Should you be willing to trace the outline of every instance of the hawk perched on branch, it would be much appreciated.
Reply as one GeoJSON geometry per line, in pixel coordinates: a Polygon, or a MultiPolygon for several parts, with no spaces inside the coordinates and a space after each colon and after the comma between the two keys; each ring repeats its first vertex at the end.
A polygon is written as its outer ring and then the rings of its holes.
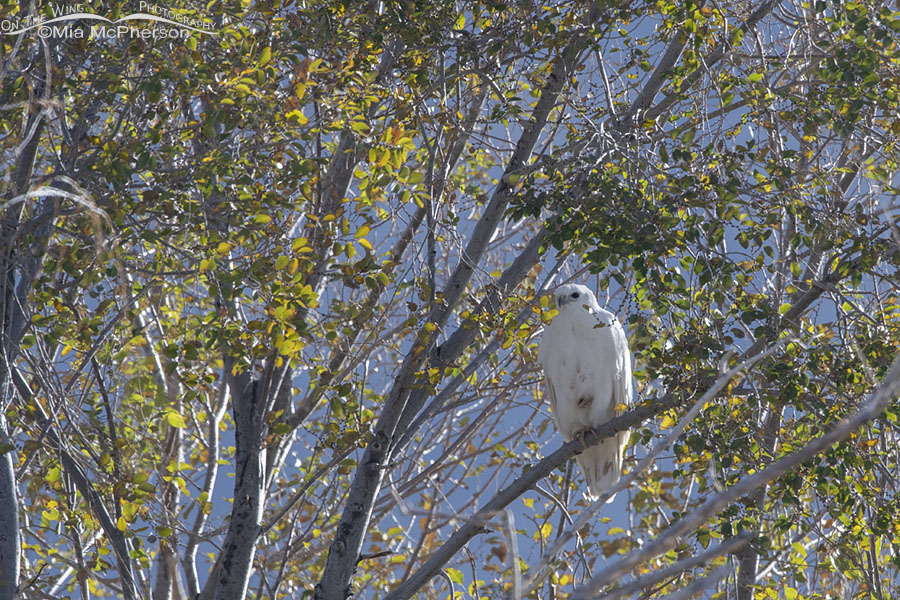
{"type": "MultiPolygon", "coordinates": [[[[616,405],[628,405],[632,399],[632,381],[631,358],[624,330],[615,315],[600,307],[592,291],[583,285],[569,284],[558,287],[554,295],[558,313],[544,330],[539,349],[538,359],[544,370],[553,419],[564,440],[569,441],[587,430],[607,422],[616,415],[616,405]]],[[[576,459],[585,476],[590,494],[595,497],[618,482],[621,472],[623,453],[628,437],[627,430],[585,449],[576,459]]]]}

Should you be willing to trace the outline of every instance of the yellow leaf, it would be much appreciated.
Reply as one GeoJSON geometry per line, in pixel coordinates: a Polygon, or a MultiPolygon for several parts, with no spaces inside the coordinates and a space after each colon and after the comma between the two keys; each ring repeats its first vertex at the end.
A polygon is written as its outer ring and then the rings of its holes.
{"type": "Polygon", "coordinates": [[[660,424],[660,429],[666,429],[670,428],[675,425],[675,421],[670,415],[666,414],[663,418],[660,424]]]}
{"type": "Polygon", "coordinates": [[[178,413],[173,411],[166,414],[167,421],[170,426],[177,428],[186,428],[186,423],[183,417],[178,413]]]}
{"type": "Polygon", "coordinates": [[[119,531],[125,532],[127,528],[127,524],[124,518],[125,517],[120,516],[117,521],[116,526],[119,531]]]}
{"type": "Polygon", "coordinates": [[[133,520],[137,513],[138,507],[136,503],[126,501],[122,501],[122,518],[129,520],[133,520]]]}
{"type": "Polygon", "coordinates": [[[299,125],[306,125],[310,120],[299,110],[293,110],[286,113],[285,118],[292,119],[299,125]]]}
{"type": "Polygon", "coordinates": [[[367,250],[371,252],[373,251],[373,247],[367,239],[363,238],[358,240],[358,243],[362,246],[367,250]]]}
{"type": "Polygon", "coordinates": [[[451,581],[454,583],[461,585],[464,583],[464,577],[461,571],[453,568],[447,567],[445,571],[451,581]]]}
{"type": "Polygon", "coordinates": [[[45,480],[49,483],[53,483],[60,479],[60,471],[59,467],[52,467],[48,472],[45,480]]]}

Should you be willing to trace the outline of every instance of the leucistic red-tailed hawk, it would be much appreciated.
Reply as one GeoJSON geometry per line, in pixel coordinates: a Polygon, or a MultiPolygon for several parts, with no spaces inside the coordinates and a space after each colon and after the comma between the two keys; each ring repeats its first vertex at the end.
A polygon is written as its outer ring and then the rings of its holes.
{"type": "MultiPolygon", "coordinates": [[[[632,381],[631,358],[624,330],[615,315],[600,307],[592,291],[583,285],[567,284],[556,288],[554,295],[558,313],[544,330],[540,344],[538,359],[545,373],[547,393],[555,423],[565,441],[569,441],[585,431],[609,421],[616,415],[615,406],[629,404],[632,399],[632,381]]],[[[628,438],[628,431],[620,433],[584,450],[576,459],[585,476],[590,495],[596,497],[617,483],[621,472],[624,447],[628,438]]]]}

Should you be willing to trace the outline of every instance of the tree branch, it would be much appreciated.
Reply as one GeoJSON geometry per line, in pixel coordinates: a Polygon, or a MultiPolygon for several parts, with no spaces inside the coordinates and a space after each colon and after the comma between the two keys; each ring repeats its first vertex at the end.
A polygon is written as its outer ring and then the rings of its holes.
{"type": "MultiPolygon", "coordinates": [[[[484,298],[471,312],[471,316],[456,329],[447,341],[432,352],[429,364],[440,370],[456,361],[466,349],[471,347],[479,333],[478,317],[487,313],[495,313],[500,307],[503,299],[511,293],[528,274],[541,257],[540,249],[549,231],[543,227],[529,241],[525,248],[496,281],[489,285],[484,298]]],[[[430,394],[425,388],[416,389],[411,393],[397,427],[397,436],[402,436],[397,444],[396,449],[404,448],[415,432],[424,422],[441,404],[440,397],[445,398],[467,379],[478,365],[490,355],[490,351],[486,349],[466,367],[464,373],[456,377],[440,392],[439,396],[426,412],[421,412],[425,402],[430,394]]],[[[489,347],[500,343],[492,341],[489,347]]]]}
{"type": "Polygon", "coordinates": [[[651,465],[660,453],[671,446],[697,416],[706,404],[714,399],[723,388],[737,376],[744,372],[763,359],[775,353],[789,340],[784,339],[766,350],[747,359],[719,376],[716,380],[668,433],[665,438],[653,447],[634,469],[633,469],[614,486],[600,495],[588,509],[583,512],[572,526],[566,532],[559,535],[552,546],[546,551],[538,566],[531,570],[535,573],[526,589],[526,594],[536,589],[546,575],[551,561],[563,548],[573,536],[591,522],[602,506],[617,493],[627,487],[651,465]]]}
{"type": "Polygon", "coordinates": [[[842,419],[830,431],[812,441],[796,452],[783,458],[709,499],[705,503],[677,521],[655,540],[617,562],[606,567],[602,573],[593,579],[585,586],[572,595],[573,600],[584,599],[597,592],[600,588],[613,582],[636,567],[674,547],[678,543],[678,539],[694,530],[732,503],[746,496],[758,488],[796,468],[801,464],[814,458],[821,452],[848,437],[863,425],[876,418],[884,411],[890,400],[895,399],[900,395],[900,357],[893,364],[879,387],[859,410],[850,416],[842,419]]]}
{"type": "MultiPolygon", "coordinates": [[[[122,594],[126,600],[138,600],[138,594],[131,563],[129,547],[126,538],[113,521],[101,498],[80,466],[51,425],[52,421],[43,411],[39,403],[33,403],[37,408],[37,419],[43,430],[47,432],[46,438],[52,447],[59,455],[62,468],[72,480],[81,496],[88,502],[91,512],[97,520],[113,548],[117,568],[122,584],[122,594]]],[[[21,398],[27,401],[32,395],[26,382],[17,372],[13,371],[13,382],[21,398]]]]}
{"type": "Polygon", "coordinates": [[[626,584],[616,588],[601,596],[596,600],[617,600],[622,597],[638,592],[671,577],[675,577],[688,570],[698,566],[705,566],[714,559],[728,554],[732,554],[747,544],[753,536],[748,532],[744,532],[696,555],[691,555],[684,559],[666,567],[653,571],[626,584]]]}
{"type": "MultiPolygon", "coordinates": [[[[435,326],[433,330],[414,342],[401,367],[386,401],[371,441],[356,472],[342,517],[329,551],[325,569],[316,590],[316,600],[344,600],[349,594],[349,583],[362,547],[364,534],[369,524],[376,497],[383,481],[384,467],[389,460],[400,420],[404,414],[416,373],[426,361],[437,336],[460,301],[474,271],[474,267],[479,263],[514,193],[509,178],[525,166],[581,50],[587,44],[585,39],[575,38],[557,58],[530,119],[519,140],[501,179],[474,230],[456,268],[446,284],[441,301],[433,306],[426,322],[435,326]]],[[[590,16],[594,18],[594,6],[590,16]]],[[[415,410],[407,418],[414,416],[415,410]]]]}
{"type": "MultiPolygon", "coordinates": [[[[702,65],[687,75],[680,85],[680,90],[690,89],[700,78],[706,72],[728,54],[732,48],[731,34],[727,40],[720,43],[704,61],[702,65]]],[[[783,0],[765,0],[738,28],[745,34],[755,27],[757,23],[777,6],[783,0]]],[[[679,97],[679,93],[672,93],[648,110],[645,117],[653,121],[669,109],[679,97]]]]}
{"type": "Polygon", "coordinates": [[[584,445],[577,439],[570,441],[531,467],[489,501],[439,548],[426,561],[421,567],[386,596],[384,600],[405,600],[411,597],[434,576],[439,573],[445,564],[467,543],[477,535],[487,531],[483,524],[500,512],[538,482],[587,447],[627,430],[670,409],[684,404],[687,399],[667,395],[662,398],[628,411],[586,433],[584,437],[584,445]]]}
{"type": "MultiPolygon", "coordinates": [[[[210,503],[218,472],[219,440],[219,426],[223,418],[228,405],[227,386],[222,383],[217,405],[208,407],[209,421],[207,428],[207,467],[201,494],[205,493],[207,498],[210,503]]],[[[198,503],[198,513],[188,534],[188,539],[184,552],[182,562],[186,580],[187,592],[194,599],[200,592],[199,580],[197,573],[196,558],[200,539],[199,537],[208,520],[209,513],[204,510],[204,506],[198,503]]]]}
{"type": "Polygon", "coordinates": [[[666,80],[669,73],[682,54],[686,40],[685,35],[678,33],[669,43],[664,54],[636,99],[630,105],[616,125],[620,131],[626,130],[632,126],[636,117],[649,107],[666,80]]]}

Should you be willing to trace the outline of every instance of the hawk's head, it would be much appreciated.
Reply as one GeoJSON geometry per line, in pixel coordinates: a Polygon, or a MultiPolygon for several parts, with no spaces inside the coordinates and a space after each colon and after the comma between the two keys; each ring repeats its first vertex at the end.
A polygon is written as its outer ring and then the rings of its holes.
{"type": "Polygon", "coordinates": [[[576,284],[567,284],[558,287],[554,293],[557,308],[561,309],[566,305],[572,303],[579,303],[578,306],[585,304],[595,304],[596,300],[592,291],[584,285],[576,284]]]}

